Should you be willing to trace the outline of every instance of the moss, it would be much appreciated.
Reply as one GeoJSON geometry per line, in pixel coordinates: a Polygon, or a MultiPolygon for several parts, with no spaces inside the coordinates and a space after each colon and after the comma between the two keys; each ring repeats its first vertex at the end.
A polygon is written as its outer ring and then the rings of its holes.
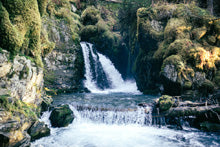
{"type": "Polygon", "coordinates": [[[217,85],[218,86],[220,87],[220,71],[217,71],[214,78],[214,81],[217,85]]]}
{"type": "Polygon", "coordinates": [[[41,44],[42,56],[45,57],[50,53],[52,52],[52,51],[55,47],[55,43],[54,42],[50,42],[48,39],[48,34],[46,30],[42,29],[41,32],[41,44]]]}
{"type": "Polygon", "coordinates": [[[56,81],[56,79],[54,71],[52,71],[44,70],[44,82],[45,86],[51,87],[50,86],[50,85],[54,85],[56,81]]]}
{"type": "Polygon", "coordinates": [[[163,58],[164,60],[164,55],[169,45],[166,41],[164,41],[160,43],[158,48],[155,52],[153,56],[153,58],[162,60],[163,58]]]}
{"type": "Polygon", "coordinates": [[[177,72],[177,77],[176,82],[178,82],[183,88],[184,86],[183,81],[190,81],[190,80],[194,75],[194,70],[191,68],[187,66],[186,65],[184,62],[183,58],[181,56],[177,55],[173,55],[169,57],[164,60],[163,63],[161,70],[162,75],[163,74],[167,74],[165,70],[165,67],[168,65],[173,65],[175,68],[175,72],[177,72]]]}
{"type": "Polygon", "coordinates": [[[36,0],[38,1],[39,11],[42,17],[46,12],[46,9],[48,1],[49,0],[36,0]]]}
{"type": "Polygon", "coordinates": [[[202,94],[206,96],[210,93],[213,93],[215,85],[214,87],[214,85],[211,81],[206,79],[201,85],[199,88],[199,90],[202,94]]]}
{"type": "Polygon", "coordinates": [[[188,53],[188,60],[190,60],[193,66],[194,66],[199,70],[207,70],[214,69],[216,68],[215,64],[220,58],[219,59],[220,52],[220,48],[216,47],[211,47],[211,50],[209,51],[206,50],[202,47],[195,47],[197,48],[190,49],[188,53]]]}
{"type": "Polygon", "coordinates": [[[192,89],[192,82],[190,81],[186,81],[184,84],[183,88],[185,89],[183,90],[188,90],[192,89]]]}
{"type": "MultiPolygon", "coordinates": [[[[163,29],[164,31],[163,24],[164,26],[164,21],[161,21],[157,20],[157,9],[141,8],[140,7],[137,11],[137,37],[140,39],[139,35],[149,34],[152,38],[158,40],[162,40],[164,35],[163,29]],[[149,17],[146,17],[147,16],[149,17]]],[[[163,13],[162,11],[161,14],[163,13]]]]}
{"type": "Polygon", "coordinates": [[[166,111],[170,109],[174,103],[175,101],[173,98],[173,97],[166,95],[164,95],[160,97],[159,100],[159,105],[160,111],[166,111]]]}
{"type": "Polygon", "coordinates": [[[171,43],[176,39],[190,39],[190,35],[189,31],[191,30],[191,26],[188,26],[184,19],[182,18],[171,18],[168,22],[165,28],[164,33],[164,40],[165,38],[167,42],[171,43]]]}
{"type": "Polygon", "coordinates": [[[165,65],[171,64],[175,66],[175,68],[179,70],[179,71],[186,66],[184,64],[182,58],[182,57],[178,55],[173,55],[167,58],[163,61],[162,70],[163,72],[163,67],[164,69],[165,65]]]}
{"type": "Polygon", "coordinates": [[[207,32],[207,30],[206,26],[204,26],[202,27],[193,29],[192,32],[193,37],[197,40],[199,40],[205,36],[207,32]]]}
{"type": "Polygon", "coordinates": [[[171,55],[181,54],[183,57],[185,52],[186,53],[189,49],[193,47],[194,44],[193,44],[191,40],[187,39],[178,39],[173,42],[174,43],[169,44],[169,46],[166,50],[163,57],[165,58],[171,55]]]}
{"type": "Polygon", "coordinates": [[[211,36],[207,36],[207,41],[210,45],[214,45],[215,44],[217,39],[216,40],[216,36],[215,36],[209,35],[211,36]]]}
{"type": "Polygon", "coordinates": [[[23,102],[20,100],[14,99],[9,97],[9,95],[0,95],[0,104],[1,108],[3,108],[7,111],[11,112],[14,115],[21,114],[25,116],[25,117],[29,119],[36,120],[37,118],[36,111],[37,113],[37,108],[36,106],[31,104],[27,104],[23,102]],[[9,100],[10,98],[10,102],[9,100]]]}
{"type": "Polygon", "coordinates": [[[84,26],[85,25],[95,25],[100,19],[100,14],[98,10],[94,7],[90,7],[86,8],[83,12],[81,16],[81,20],[84,26]]]}
{"type": "Polygon", "coordinates": [[[23,46],[28,47],[24,52],[25,54],[26,55],[34,57],[38,66],[43,66],[42,61],[40,57],[41,53],[40,46],[40,38],[41,20],[38,8],[38,4],[37,1],[33,0],[27,0],[23,1],[19,0],[12,0],[8,1],[4,0],[0,2],[0,8],[1,30],[0,28],[1,39],[0,43],[2,47],[9,51],[10,51],[12,56],[16,55],[19,51],[23,50],[22,47],[24,43],[25,45],[23,46]]]}
{"type": "Polygon", "coordinates": [[[80,34],[81,34],[82,41],[83,40],[89,40],[89,38],[96,36],[97,36],[98,32],[98,30],[97,26],[92,25],[88,25],[88,26],[83,27],[80,34]]]}

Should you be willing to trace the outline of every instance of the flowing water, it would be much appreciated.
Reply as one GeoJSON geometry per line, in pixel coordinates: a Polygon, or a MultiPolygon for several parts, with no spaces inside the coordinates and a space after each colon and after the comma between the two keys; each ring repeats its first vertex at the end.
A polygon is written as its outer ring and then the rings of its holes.
{"type": "Polygon", "coordinates": [[[92,44],[84,42],[81,43],[81,44],[83,52],[85,67],[85,75],[86,79],[84,83],[85,87],[86,87],[93,93],[110,93],[114,92],[133,93],[140,93],[137,89],[136,83],[133,81],[125,81],[123,80],[121,75],[110,60],[105,56],[99,53],[94,49],[92,44]]]}
{"type": "Polygon", "coordinates": [[[119,73],[109,59],[103,55],[95,51],[91,43],[81,43],[83,51],[86,72],[85,73],[86,81],[85,79],[84,84],[92,93],[72,94],[65,94],[54,97],[54,105],[64,104],[68,104],[73,111],[75,116],[73,123],[64,128],[51,128],[49,119],[50,111],[44,113],[41,119],[49,125],[51,129],[51,135],[40,139],[32,143],[31,146],[42,147],[168,147],[185,146],[202,147],[211,146],[215,147],[220,146],[220,137],[218,134],[206,133],[190,128],[184,127],[184,130],[167,129],[166,126],[160,127],[152,125],[151,105],[147,105],[145,108],[137,106],[140,103],[150,103],[158,97],[146,95],[142,95],[137,89],[136,83],[133,81],[124,81],[119,73]]]}
{"type": "MultiPolygon", "coordinates": [[[[183,130],[168,129],[166,126],[160,127],[151,125],[152,119],[151,113],[145,113],[145,109],[137,107],[137,104],[145,102],[146,103],[153,102],[151,101],[157,97],[151,96],[119,93],[103,94],[95,94],[90,93],[86,94],[69,94],[56,96],[54,99],[54,104],[69,104],[76,117],[71,125],[65,128],[51,128],[51,135],[38,140],[32,143],[32,146],[41,147],[164,147],[171,146],[169,147],[184,146],[202,147],[211,146],[216,147],[220,146],[220,138],[217,134],[201,132],[195,129],[187,128],[183,130]]],[[[50,112],[46,112],[42,117],[42,121],[45,121],[50,126],[49,118],[50,112]]],[[[150,109],[150,106],[146,107],[150,109]]]]}

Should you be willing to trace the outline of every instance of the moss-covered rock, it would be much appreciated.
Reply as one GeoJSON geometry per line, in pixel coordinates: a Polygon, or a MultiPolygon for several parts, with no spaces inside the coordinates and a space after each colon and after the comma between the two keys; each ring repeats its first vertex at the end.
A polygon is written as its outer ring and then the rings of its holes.
{"type": "Polygon", "coordinates": [[[50,134],[50,130],[47,125],[43,122],[36,121],[28,130],[28,133],[31,137],[31,141],[35,141],[37,139],[51,135],[50,134]]]}
{"type": "Polygon", "coordinates": [[[165,28],[164,33],[164,37],[168,43],[172,43],[174,40],[179,39],[190,39],[190,35],[189,31],[191,30],[191,27],[187,25],[186,21],[182,18],[171,18],[168,22],[165,28]]]}
{"type": "Polygon", "coordinates": [[[37,64],[42,67],[43,66],[41,58],[40,41],[41,22],[40,13],[39,13],[37,0],[30,0],[32,1],[27,0],[25,1],[17,0],[5,1],[5,0],[0,2],[0,14],[1,24],[0,34],[1,39],[0,43],[2,48],[6,49],[11,52],[12,57],[13,56],[20,52],[26,55],[34,57],[37,64]]]}
{"type": "Polygon", "coordinates": [[[56,107],[52,112],[49,118],[51,122],[51,125],[54,127],[65,127],[69,125],[74,120],[74,116],[73,112],[69,107],[69,105],[65,104],[67,105],[59,106],[61,107],[56,107]]]}
{"type": "MultiPolygon", "coordinates": [[[[187,4],[159,4],[149,8],[140,8],[137,12],[137,36],[138,40],[133,39],[136,45],[136,49],[139,53],[136,58],[136,62],[134,63],[134,67],[140,67],[138,68],[133,68],[136,75],[137,84],[141,91],[145,91],[150,88],[148,85],[153,81],[156,83],[150,87],[157,87],[161,84],[163,85],[164,89],[163,93],[171,95],[180,95],[187,90],[197,90],[206,79],[214,79],[215,74],[219,67],[219,47],[220,42],[218,40],[218,30],[219,25],[218,20],[207,11],[195,5],[195,3],[187,4]],[[200,78],[203,77],[195,74],[200,72],[203,73],[205,78],[200,78]],[[149,69],[153,73],[161,73],[159,74],[148,74],[149,69]],[[155,63],[156,60],[158,64],[150,65],[151,63],[155,63]],[[148,67],[148,71],[144,69],[148,67]],[[139,66],[143,64],[144,66],[139,66]]],[[[214,80],[210,81],[214,83],[214,80]]]]}
{"type": "Polygon", "coordinates": [[[83,25],[94,25],[101,19],[100,14],[100,12],[94,7],[89,7],[87,8],[86,8],[83,12],[81,16],[81,18],[83,25]]]}
{"type": "Polygon", "coordinates": [[[205,121],[205,122],[200,123],[200,128],[205,131],[213,131],[211,132],[215,131],[214,132],[218,131],[216,132],[220,131],[220,124],[208,122],[209,121],[205,121]]]}
{"type": "Polygon", "coordinates": [[[206,97],[209,93],[213,93],[214,91],[214,87],[215,87],[213,83],[214,82],[210,82],[212,81],[206,79],[201,85],[199,88],[201,94],[205,95],[206,97]]]}
{"type": "Polygon", "coordinates": [[[164,95],[159,98],[159,102],[157,103],[159,103],[159,107],[160,111],[166,111],[170,109],[174,103],[175,101],[173,97],[166,95],[164,95]]]}

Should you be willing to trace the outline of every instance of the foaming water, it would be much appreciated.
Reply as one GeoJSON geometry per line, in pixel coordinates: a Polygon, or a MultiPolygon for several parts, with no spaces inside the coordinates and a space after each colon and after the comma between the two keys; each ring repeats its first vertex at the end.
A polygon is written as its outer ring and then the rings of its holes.
{"type": "MultiPolygon", "coordinates": [[[[96,147],[153,147],[158,146],[162,147],[191,146],[199,147],[212,146],[219,146],[218,138],[212,135],[208,135],[202,132],[194,131],[181,131],[173,130],[165,128],[159,128],[148,125],[149,126],[144,125],[144,121],[143,120],[144,116],[141,109],[132,114],[137,114],[135,119],[135,115],[132,115],[128,117],[127,112],[122,112],[119,114],[116,112],[112,112],[100,113],[100,111],[87,111],[87,115],[84,111],[77,111],[74,106],[70,105],[70,107],[74,112],[76,118],[72,124],[65,128],[51,128],[51,136],[43,138],[32,143],[31,147],[96,147]],[[113,117],[108,116],[115,113],[119,117],[124,118],[124,120],[116,119],[113,123],[108,121],[114,121],[113,117]],[[107,122],[105,120],[101,120],[102,116],[106,118],[107,122]],[[128,120],[131,119],[132,121],[128,120]]],[[[43,117],[47,117],[45,114],[43,117]]]]}
{"type": "MultiPolygon", "coordinates": [[[[175,130],[164,127],[160,128],[151,125],[152,121],[151,111],[146,112],[146,108],[141,108],[137,107],[137,103],[146,103],[150,102],[157,97],[142,95],[116,94],[88,94],[71,94],[61,95],[54,98],[54,104],[68,103],[76,116],[72,124],[65,128],[51,128],[49,120],[50,112],[45,112],[40,120],[45,122],[50,125],[51,131],[51,135],[47,137],[39,139],[32,143],[31,147],[158,147],[156,146],[165,147],[187,146],[198,147],[204,147],[209,146],[216,147],[220,146],[220,136],[214,134],[201,132],[195,129],[179,130],[175,130]],[[106,102],[106,104],[102,103],[106,102]]],[[[151,106],[147,106],[148,110],[150,110],[151,106]]]]}
{"type": "Polygon", "coordinates": [[[99,53],[94,49],[92,44],[84,42],[81,42],[81,45],[83,53],[85,66],[85,75],[86,79],[84,82],[85,87],[89,89],[92,93],[106,93],[106,94],[114,92],[133,93],[140,94],[140,93],[137,88],[135,81],[124,81],[121,75],[118,71],[114,66],[110,59],[100,53],[99,53]],[[100,72],[100,70],[102,71],[103,69],[104,73],[100,72]],[[99,64],[99,62],[101,64],[101,68],[99,64]],[[97,85],[100,84],[101,82],[101,85],[97,85]]]}

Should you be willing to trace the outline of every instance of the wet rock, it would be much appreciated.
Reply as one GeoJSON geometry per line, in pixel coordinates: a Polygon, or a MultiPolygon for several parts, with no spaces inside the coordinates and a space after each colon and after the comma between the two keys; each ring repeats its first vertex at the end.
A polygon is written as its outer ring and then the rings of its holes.
{"type": "Polygon", "coordinates": [[[29,129],[28,132],[31,137],[31,141],[33,141],[40,138],[45,137],[50,135],[50,130],[47,125],[43,122],[40,122],[39,121],[35,122],[29,129]]]}
{"type": "Polygon", "coordinates": [[[205,131],[220,131],[220,124],[214,123],[213,123],[206,121],[207,122],[202,122],[200,125],[201,129],[205,131]]]}
{"type": "Polygon", "coordinates": [[[51,105],[53,101],[53,99],[52,98],[48,96],[44,96],[43,99],[43,100],[41,104],[41,114],[44,112],[49,110],[49,108],[51,105]]]}
{"type": "Polygon", "coordinates": [[[65,127],[69,125],[74,120],[74,116],[73,112],[69,107],[69,105],[65,104],[67,105],[63,105],[59,107],[56,107],[52,112],[49,118],[51,122],[51,125],[54,127],[65,127]]]}

